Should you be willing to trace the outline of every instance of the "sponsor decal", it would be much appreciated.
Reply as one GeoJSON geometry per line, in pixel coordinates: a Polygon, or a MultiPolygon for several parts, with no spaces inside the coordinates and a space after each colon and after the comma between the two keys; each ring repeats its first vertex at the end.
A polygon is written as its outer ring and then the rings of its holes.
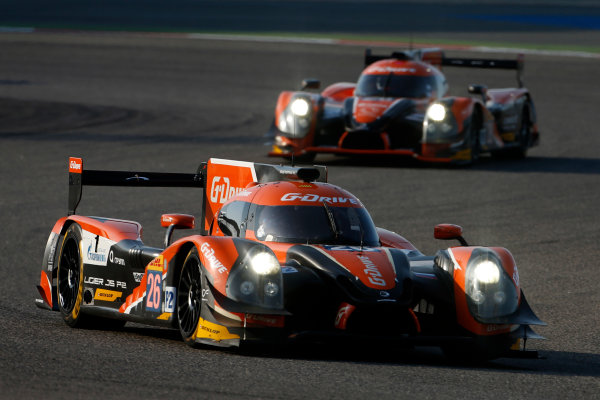
{"type": "Polygon", "coordinates": [[[74,173],[81,173],[82,171],[82,159],[80,158],[70,158],[69,163],[69,172],[74,173]]]}
{"type": "Polygon", "coordinates": [[[226,327],[221,325],[216,324],[201,318],[200,317],[196,333],[196,338],[208,338],[217,341],[225,340],[230,339],[239,339],[241,336],[234,334],[230,333],[226,327]]]}
{"type": "Polygon", "coordinates": [[[88,264],[106,266],[108,261],[109,250],[116,242],[82,229],[82,237],[81,248],[83,255],[83,263],[88,264]]]}
{"type": "Polygon", "coordinates": [[[98,278],[96,277],[89,276],[84,278],[84,283],[92,285],[109,287],[127,289],[127,285],[126,282],[118,281],[111,279],[98,278]]]}
{"type": "Polygon", "coordinates": [[[281,269],[282,273],[285,274],[293,273],[297,273],[298,271],[295,267],[289,266],[282,266],[281,269]]]}
{"type": "Polygon", "coordinates": [[[104,280],[103,278],[89,277],[85,277],[84,282],[84,283],[94,285],[103,286],[104,284],[104,280]]]}
{"type": "Polygon", "coordinates": [[[339,251],[360,252],[380,252],[379,248],[367,247],[355,246],[333,245],[326,245],[322,246],[327,250],[330,251],[339,251]]]}
{"type": "Polygon", "coordinates": [[[92,250],[92,245],[91,243],[88,247],[87,254],[87,259],[88,261],[97,262],[104,264],[106,264],[106,255],[101,253],[105,251],[103,249],[99,249],[100,253],[96,252],[92,250]]]}
{"type": "Polygon", "coordinates": [[[407,73],[412,74],[416,73],[416,69],[414,68],[399,67],[385,66],[373,66],[371,67],[370,67],[368,72],[371,73],[407,73]]]}
{"type": "Polygon", "coordinates": [[[164,311],[166,313],[171,313],[175,311],[175,300],[176,288],[174,287],[167,286],[165,289],[164,311]]]}
{"type": "Polygon", "coordinates": [[[505,325],[488,324],[490,325],[486,325],[486,331],[489,332],[494,332],[508,329],[511,326],[509,325],[503,324],[505,325]]]}
{"type": "Polygon", "coordinates": [[[56,244],[57,240],[55,238],[52,243],[50,248],[48,257],[47,266],[48,271],[52,271],[54,262],[54,258],[56,250],[56,244]]]}
{"type": "Polygon", "coordinates": [[[246,314],[246,322],[250,324],[256,324],[265,326],[276,327],[284,327],[284,317],[282,316],[267,315],[251,314],[246,314]]]}
{"type": "Polygon", "coordinates": [[[356,199],[352,198],[344,197],[331,197],[321,196],[317,194],[310,194],[290,193],[286,193],[281,197],[280,201],[290,201],[313,202],[327,202],[333,204],[345,204],[349,203],[354,205],[358,205],[359,203],[356,199]]]}
{"type": "Polygon", "coordinates": [[[97,289],[94,296],[94,300],[98,300],[107,301],[113,302],[121,298],[122,294],[122,292],[103,289],[97,289]]]}
{"type": "Polygon", "coordinates": [[[203,243],[200,248],[201,252],[204,256],[213,269],[216,269],[219,273],[223,273],[227,272],[227,268],[221,263],[215,255],[214,249],[207,243],[203,243]]]}
{"type": "Polygon", "coordinates": [[[358,257],[365,267],[364,271],[367,276],[368,280],[375,285],[382,286],[386,286],[386,283],[376,265],[370,260],[368,256],[360,256],[360,255],[356,257],[358,257]]]}
{"type": "Polygon", "coordinates": [[[109,260],[111,263],[120,265],[125,266],[125,260],[122,258],[121,258],[114,256],[114,254],[112,250],[110,250],[109,255],[109,260]]]}
{"type": "Polygon", "coordinates": [[[157,312],[161,312],[162,290],[162,267],[153,267],[149,265],[147,269],[146,276],[146,300],[145,305],[147,311],[157,312]]]}
{"type": "Polygon", "coordinates": [[[230,198],[234,196],[238,193],[245,191],[245,188],[235,187],[230,184],[230,179],[227,177],[214,176],[212,180],[210,192],[210,199],[212,203],[219,203],[223,204],[230,198]]]}
{"type": "Polygon", "coordinates": [[[515,264],[513,274],[513,280],[516,286],[518,287],[519,285],[519,276],[517,267],[515,264]]]}
{"type": "Polygon", "coordinates": [[[140,283],[143,278],[144,273],[134,272],[133,273],[134,281],[140,283]]]}
{"type": "Polygon", "coordinates": [[[156,319],[168,321],[171,318],[172,314],[171,312],[165,312],[156,317],[156,319]]]}
{"type": "Polygon", "coordinates": [[[336,317],[334,325],[337,329],[345,330],[346,328],[347,322],[350,316],[356,307],[348,303],[342,303],[339,308],[336,317]]]}

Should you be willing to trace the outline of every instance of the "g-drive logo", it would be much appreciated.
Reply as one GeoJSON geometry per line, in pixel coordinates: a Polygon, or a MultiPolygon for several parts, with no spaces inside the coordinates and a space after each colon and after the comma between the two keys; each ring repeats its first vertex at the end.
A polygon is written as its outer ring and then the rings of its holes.
{"type": "Polygon", "coordinates": [[[215,176],[212,181],[210,195],[210,199],[212,203],[219,203],[223,204],[230,198],[234,196],[238,193],[243,191],[245,189],[243,188],[231,186],[229,177],[225,177],[215,176]]]}
{"type": "Polygon", "coordinates": [[[74,160],[71,160],[70,163],[70,169],[75,170],[81,170],[81,164],[80,164],[74,160]]]}

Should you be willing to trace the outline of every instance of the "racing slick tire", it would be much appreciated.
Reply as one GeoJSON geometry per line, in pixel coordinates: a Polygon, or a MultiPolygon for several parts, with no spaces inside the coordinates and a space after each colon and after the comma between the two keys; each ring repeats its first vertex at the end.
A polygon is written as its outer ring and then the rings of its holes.
{"type": "Polygon", "coordinates": [[[80,310],[83,298],[83,260],[81,252],[80,245],[82,238],[81,228],[78,224],[74,223],[68,227],[64,237],[61,246],[58,258],[57,281],[57,296],[59,309],[66,324],[72,327],[82,327],[86,318],[82,316],[80,310]]]}
{"type": "Polygon", "coordinates": [[[480,156],[480,136],[479,134],[481,129],[482,121],[481,115],[479,111],[475,110],[473,113],[469,127],[468,137],[469,139],[469,144],[471,152],[470,158],[467,164],[471,164],[476,163],[480,156]]]}
{"type": "Polygon", "coordinates": [[[531,145],[532,136],[531,133],[531,121],[529,112],[529,108],[525,105],[521,119],[521,122],[514,147],[507,149],[493,152],[492,155],[498,158],[521,159],[525,158],[528,150],[531,145]]]}
{"type": "Polygon", "coordinates": [[[183,341],[190,346],[195,347],[196,330],[201,313],[202,303],[202,288],[203,276],[202,267],[197,248],[193,247],[186,257],[182,267],[177,287],[177,301],[176,305],[177,315],[177,322],[183,341]]]}
{"type": "Polygon", "coordinates": [[[84,278],[83,263],[80,244],[82,239],[81,228],[79,224],[74,223],[69,226],[64,235],[58,256],[57,283],[57,296],[59,309],[66,324],[72,327],[81,328],[110,330],[121,329],[127,321],[100,317],[94,317],[80,313],[84,297],[83,292],[83,282],[84,278]]]}
{"type": "Polygon", "coordinates": [[[519,145],[510,155],[516,158],[525,158],[527,154],[527,151],[530,146],[531,138],[531,126],[529,112],[528,107],[524,107],[523,114],[521,119],[521,123],[519,131],[519,138],[518,136],[519,145]]]}

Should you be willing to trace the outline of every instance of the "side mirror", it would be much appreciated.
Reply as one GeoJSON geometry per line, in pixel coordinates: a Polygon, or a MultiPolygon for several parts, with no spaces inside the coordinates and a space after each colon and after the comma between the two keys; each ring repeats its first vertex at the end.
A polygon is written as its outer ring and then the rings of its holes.
{"type": "Polygon", "coordinates": [[[193,229],[195,226],[195,220],[194,216],[185,214],[163,214],[161,217],[161,226],[167,228],[165,235],[164,246],[167,247],[169,246],[172,234],[174,229],[193,229]]]}
{"type": "Polygon", "coordinates": [[[468,244],[462,236],[463,231],[461,226],[450,224],[437,224],[434,229],[434,238],[442,240],[451,240],[455,239],[459,241],[462,246],[468,246],[468,244]]]}
{"type": "Polygon", "coordinates": [[[316,79],[304,79],[301,84],[301,89],[299,90],[312,89],[319,89],[320,87],[320,80],[316,79]]]}
{"type": "Polygon", "coordinates": [[[468,87],[468,92],[471,94],[481,95],[484,102],[486,100],[488,88],[484,85],[475,84],[470,84],[468,87]]]}

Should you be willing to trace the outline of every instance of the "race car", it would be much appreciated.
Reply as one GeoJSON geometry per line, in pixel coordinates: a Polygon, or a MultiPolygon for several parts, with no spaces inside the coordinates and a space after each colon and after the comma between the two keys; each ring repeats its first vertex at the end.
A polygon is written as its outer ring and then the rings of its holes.
{"type": "Polygon", "coordinates": [[[388,340],[395,346],[429,345],[442,347],[449,356],[463,358],[492,358],[510,354],[511,349],[521,355],[530,354],[524,347],[525,339],[540,338],[529,326],[545,324],[532,311],[522,291],[517,266],[509,250],[499,247],[468,246],[457,225],[441,224],[434,228],[435,239],[456,240],[461,245],[440,250],[428,257],[398,233],[376,227],[364,205],[348,191],[327,182],[327,168],[322,166],[296,167],[217,159],[201,163],[195,174],[85,170],[82,158],[69,158],[68,215],[59,219],[50,232],[43,259],[37,306],[58,312],[70,327],[92,326],[116,328],[129,321],[178,329],[187,345],[239,346],[245,343],[271,341],[275,343],[354,340],[360,343],[388,340]],[[141,224],[133,221],[76,215],[84,185],[155,187],[186,187],[203,189],[202,219],[198,233],[170,242],[174,229],[193,229],[196,224],[193,215],[170,213],[161,215],[161,225],[166,228],[164,242],[159,248],[143,244],[141,224]]]}
{"type": "Polygon", "coordinates": [[[282,91],[278,98],[273,122],[267,135],[274,142],[269,155],[294,159],[307,162],[312,161],[318,153],[331,153],[341,155],[380,155],[407,156],[427,162],[469,164],[477,160],[482,153],[520,158],[525,156],[528,149],[540,142],[535,109],[531,94],[523,85],[521,78],[524,62],[522,54],[515,60],[446,57],[440,49],[417,49],[395,52],[389,55],[373,55],[369,49],[365,54],[365,67],[356,84],[345,82],[332,84],[320,93],[310,92],[306,89],[319,89],[320,81],[313,79],[303,80],[301,91],[282,91]],[[442,66],[500,69],[513,69],[517,71],[518,88],[489,89],[483,84],[473,84],[468,86],[469,97],[450,96],[445,76],[441,72],[442,66]]]}

